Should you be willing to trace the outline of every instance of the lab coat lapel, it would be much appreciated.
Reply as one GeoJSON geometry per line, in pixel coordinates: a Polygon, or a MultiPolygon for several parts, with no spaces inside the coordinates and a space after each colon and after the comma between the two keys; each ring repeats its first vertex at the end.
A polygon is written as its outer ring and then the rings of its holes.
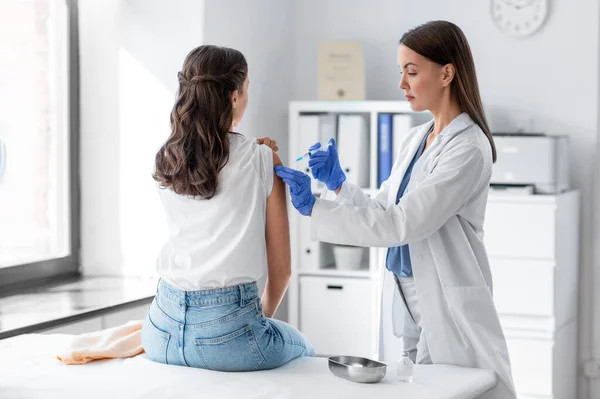
{"type": "Polygon", "coordinates": [[[388,195],[388,205],[390,206],[395,204],[398,190],[408,167],[414,156],[424,136],[429,130],[433,122],[433,120],[420,126],[408,144],[407,149],[402,151],[392,172],[389,179],[390,183],[390,189],[388,195]]]}
{"type": "Polygon", "coordinates": [[[447,126],[440,133],[432,145],[431,150],[427,156],[435,156],[439,155],[445,144],[454,138],[462,132],[473,125],[474,123],[468,114],[463,112],[458,116],[447,126]]]}
{"type": "Polygon", "coordinates": [[[415,165],[409,186],[409,191],[426,176],[432,169],[438,157],[442,152],[446,144],[456,137],[467,128],[471,127],[474,123],[467,113],[462,113],[457,117],[445,128],[440,133],[435,139],[429,148],[424,152],[422,156],[415,165]]]}

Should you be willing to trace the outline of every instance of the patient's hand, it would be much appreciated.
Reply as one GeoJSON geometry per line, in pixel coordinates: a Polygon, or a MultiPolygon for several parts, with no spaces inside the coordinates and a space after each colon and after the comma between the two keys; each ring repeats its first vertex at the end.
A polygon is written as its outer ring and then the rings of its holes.
{"type": "Polygon", "coordinates": [[[259,144],[263,144],[269,146],[273,151],[277,152],[279,148],[278,148],[276,140],[274,140],[268,137],[262,137],[257,139],[257,143],[259,144]]]}

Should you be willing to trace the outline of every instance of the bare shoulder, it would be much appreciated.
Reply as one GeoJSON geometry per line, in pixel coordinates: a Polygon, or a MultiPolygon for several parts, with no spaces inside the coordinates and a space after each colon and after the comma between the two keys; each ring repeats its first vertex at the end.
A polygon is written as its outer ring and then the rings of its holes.
{"type": "Polygon", "coordinates": [[[277,152],[273,151],[272,150],[273,158],[273,165],[276,166],[276,165],[283,166],[283,164],[277,152]]]}

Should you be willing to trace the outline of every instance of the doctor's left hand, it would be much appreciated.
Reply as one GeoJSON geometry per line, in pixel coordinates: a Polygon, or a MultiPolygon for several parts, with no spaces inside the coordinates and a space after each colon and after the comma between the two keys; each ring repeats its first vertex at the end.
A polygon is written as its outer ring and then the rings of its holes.
{"type": "Polygon", "coordinates": [[[299,171],[282,166],[275,166],[275,172],[290,188],[290,192],[293,206],[303,215],[310,216],[316,199],[311,190],[311,180],[309,176],[299,171]]]}

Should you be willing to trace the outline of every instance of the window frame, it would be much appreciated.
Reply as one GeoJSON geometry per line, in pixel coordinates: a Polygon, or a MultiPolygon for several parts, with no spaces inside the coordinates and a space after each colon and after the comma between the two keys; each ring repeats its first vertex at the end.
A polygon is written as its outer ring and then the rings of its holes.
{"type": "Polygon", "coordinates": [[[0,269],[0,294],[8,288],[33,285],[47,281],[62,278],[76,277],[80,275],[80,250],[81,246],[80,233],[80,222],[81,218],[80,203],[80,183],[79,176],[80,164],[79,160],[80,138],[79,75],[79,36],[78,13],[78,0],[64,0],[68,11],[68,64],[69,68],[68,91],[68,123],[69,151],[70,162],[69,175],[70,191],[69,195],[70,205],[70,255],[65,257],[21,264],[0,269]]]}

